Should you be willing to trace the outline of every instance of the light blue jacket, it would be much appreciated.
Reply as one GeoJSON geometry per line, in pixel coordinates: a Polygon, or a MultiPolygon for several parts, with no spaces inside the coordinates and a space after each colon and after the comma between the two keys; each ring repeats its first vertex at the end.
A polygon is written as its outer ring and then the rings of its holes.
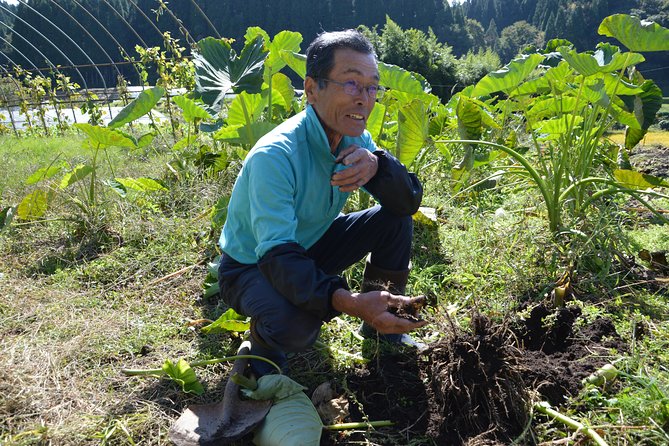
{"type": "MultiPolygon", "coordinates": [[[[332,154],[325,132],[315,112],[310,105],[306,110],[294,116],[260,139],[247,156],[235,183],[229,204],[227,219],[219,240],[221,250],[237,261],[246,264],[256,263],[272,248],[287,243],[297,243],[307,250],[323,235],[340,212],[350,194],[341,192],[330,184],[332,174],[344,165],[334,163],[337,154],[332,154]]],[[[377,149],[369,133],[365,131],[360,137],[343,137],[336,153],[354,143],[373,152],[377,149]]]]}

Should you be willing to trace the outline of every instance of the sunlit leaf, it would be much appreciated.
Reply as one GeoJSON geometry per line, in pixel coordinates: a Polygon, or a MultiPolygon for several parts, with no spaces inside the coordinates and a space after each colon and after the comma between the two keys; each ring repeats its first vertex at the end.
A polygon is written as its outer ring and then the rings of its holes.
{"type": "Polygon", "coordinates": [[[88,123],[75,123],[74,126],[85,133],[88,137],[93,146],[99,145],[102,146],[113,146],[131,148],[135,148],[136,146],[134,142],[120,132],[113,129],[92,125],[88,123]]]}
{"type": "Polygon", "coordinates": [[[25,183],[28,185],[34,184],[46,179],[48,179],[56,175],[61,172],[64,168],[68,167],[67,162],[61,161],[60,163],[54,164],[50,166],[44,167],[37,170],[26,179],[25,183]]]}
{"type": "Polygon", "coordinates": [[[131,189],[142,192],[165,191],[169,189],[166,186],[160,182],[154,179],[142,177],[138,178],[116,178],[115,180],[126,188],[131,189]]]}
{"type": "Polygon", "coordinates": [[[259,35],[262,37],[269,52],[268,56],[265,62],[265,67],[264,78],[267,83],[270,77],[277,73],[286,65],[286,61],[282,58],[281,51],[299,52],[301,43],[303,39],[301,34],[298,32],[284,30],[275,35],[271,42],[269,36],[265,31],[258,27],[251,27],[246,30],[245,39],[246,43],[250,42],[259,35]]]}
{"type": "Polygon", "coordinates": [[[92,166],[82,164],[77,166],[69,172],[62,177],[60,184],[60,188],[64,189],[81,180],[85,178],[95,170],[92,166]]]}
{"type": "Polygon", "coordinates": [[[247,125],[258,121],[261,116],[265,106],[265,102],[263,99],[261,94],[251,94],[243,92],[236,96],[230,105],[228,112],[227,123],[232,126],[239,125],[247,125]]]}
{"type": "Polygon", "coordinates": [[[380,78],[380,84],[390,89],[412,94],[413,95],[422,95],[431,91],[431,87],[424,77],[395,65],[378,62],[378,66],[380,78]]]}
{"type": "Polygon", "coordinates": [[[606,73],[615,72],[627,67],[639,64],[645,60],[642,54],[634,53],[624,53],[607,51],[611,47],[606,47],[596,50],[594,54],[582,53],[564,48],[560,49],[563,57],[573,69],[585,76],[591,76],[598,73],[606,73]]]}
{"type": "Polygon", "coordinates": [[[227,218],[227,211],[229,200],[229,196],[223,195],[212,208],[210,214],[210,219],[213,227],[217,229],[222,228],[227,218]]]}
{"type": "Polygon", "coordinates": [[[135,99],[122,109],[114,119],[112,119],[108,125],[109,128],[116,128],[131,122],[143,116],[152,110],[165,93],[165,89],[161,87],[157,86],[141,92],[135,99]]]}
{"type": "Polygon", "coordinates": [[[669,181],[651,175],[645,174],[631,170],[619,169],[614,171],[614,176],[619,183],[623,186],[630,189],[643,190],[656,187],[669,187],[669,181]]]}
{"type": "Polygon", "coordinates": [[[367,129],[372,136],[375,141],[379,138],[383,129],[383,125],[385,117],[386,108],[383,104],[377,103],[372,110],[368,118],[367,123],[367,129]]]}
{"type": "Polygon", "coordinates": [[[204,389],[202,385],[198,380],[196,375],[189,363],[182,359],[178,359],[180,360],[175,364],[168,360],[163,364],[162,369],[168,377],[179,384],[184,392],[191,393],[198,395],[202,395],[204,393],[204,389]]]}
{"type": "Polygon", "coordinates": [[[625,14],[616,14],[607,17],[603,20],[598,29],[599,34],[615,38],[632,51],[650,52],[651,51],[669,51],[669,30],[652,21],[642,20],[636,17],[625,14]]]}
{"type": "Polygon", "coordinates": [[[461,139],[472,140],[477,140],[481,138],[482,130],[482,113],[480,107],[473,101],[466,97],[462,96],[458,102],[456,110],[456,114],[458,121],[458,134],[461,139]]]}
{"type": "Polygon", "coordinates": [[[208,111],[202,107],[193,100],[183,95],[172,98],[174,102],[182,111],[183,118],[188,122],[194,123],[197,120],[207,120],[212,118],[208,111]]]}
{"type": "Polygon", "coordinates": [[[258,37],[245,45],[238,57],[228,40],[209,37],[198,42],[198,50],[194,52],[193,62],[196,68],[196,91],[207,105],[217,111],[221,109],[225,96],[229,93],[240,93],[244,91],[250,93],[260,93],[263,79],[263,65],[267,55],[262,36],[258,37]]]}
{"type": "Polygon", "coordinates": [[[544,56],[537,54],[531,54],[515,59],[501,69],[490,73],[480,80],[473,89],[472,96],[485,96],[498,91],[509,93],[523,83],[543,60],[544,56]]]}
{"type": "Polygon", "coordinates": [[[202,327],[202,333],[211,334],[229,332],[243,332],[249,329],[250,324],[247,320],[247,317],[238,314],[232,309],[228,309],[225,313],[220,316],[217,320],[210,324],[202,327]]]}
{"type": "Polygon", "coordinates": [[[282,50],[280,53],[281,57],[288,66],[303,79],[307,78],[306,77],[306,55],[301,54],[293,51],[282,50]]]}
{"type": "Polygon", "coordinates": [[[220,130],[214,135],[214,139],[227,142],[233,144],[240,144],[251,147],[264,135],[276,127],[276,124],[264,121],[260,121],[258,122],[254,122],[250,125],[232,126],[225,127],[220,130]]]}
{"type": "Polygon", "coordinates": [[[49,193],[43,190],[37,189],[23,198],[16,210],[16,214],[20,219],[28,221],[38,219],[44,215],[48,207],[49,193]]]}
{"type": "Polygon", "coordinates": [[[408,166],[412,163],[422,148],[426,145],[428,134],[428,121],[425,117],[426,111],[426,107],[424,102],[417,99],[399,109],[398,117],[397,156],[400,162],[408,166]]]}
{"type": "Polygon", "coordinates": [[[558,118],[541,121],[535,127],[536,131],[540,134],[544,135],[544,139],[554,139],[561,135],[563,135],[573,128],[579,127],[582,123],[584,119],[582,116],[577,116],[569,114],[565,114],[564,116],[558,118]]]}
{"type": "Polygon", "coordinates": [[[150,132],[141,136],[137,141],[137,146],[138,148],[142,148],[146,147],[153,142],[154,139],[156,135],[154,133],[150,132]]]}
{"type": "Polygon", "coordinates": [[[276,73],[272,78],[272,99],[273,104],[279,104],[286,110],[290,110],[292,102],[295,96],[295,90],[290,79],[284,73],[276,73]]]}

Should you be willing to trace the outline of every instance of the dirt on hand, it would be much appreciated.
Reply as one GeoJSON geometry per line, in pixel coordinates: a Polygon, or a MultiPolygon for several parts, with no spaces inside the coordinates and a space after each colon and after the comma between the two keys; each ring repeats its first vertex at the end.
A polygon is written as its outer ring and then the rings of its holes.
{"type": "Polygon", "coordinates": [[[420,296],[413,299],[410,303],[403,305],[399,307],[388,307],[388,311],[398,317],[414,322],[419,322],[423,320],[420,315],[420,311],[424,308],[427,302],[427,298],[424,296],[420,296]]]}
{"type": "MultiPolygon", "coordinates": [[[[453,324],[441,339],[419,354],[409,349],[382,350],[365,365],[354,369],[348,378],[347,387],[358,401],[351,405],[351,419],[392,420],[395,424],[391,429],[397,433],[397,444],[406,444],[406,437],[430,437],[438,445],[497,445],[508,444],[520,435],[529,422],[530,405],[541,398],[558,407],[582,389],[582,380],[607,362],[606,356],[613,349],[624,352],[627,348],[608,318],[585,319],[578,307],[551,309],[541,304],[525,311],[526,318],[494,324],[486,316],[474,315],[470,331],[453,324]]],[[[332,435],[322,444],[342,444],[332,435]]],[[[355,434],[346,440],[354,441],[355,434]]]]}

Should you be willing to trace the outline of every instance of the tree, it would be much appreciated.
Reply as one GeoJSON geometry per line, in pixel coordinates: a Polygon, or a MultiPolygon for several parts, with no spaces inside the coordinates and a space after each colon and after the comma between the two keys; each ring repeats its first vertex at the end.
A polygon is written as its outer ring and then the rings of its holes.
{"type": "MultiPolygon", "coordinates": [[[[381,61],[399,66],[423,75],[432,86],[433,92],[443,98],[448,96],[451,88],[455,85],[455,58],[450,47],[439,42],[437,36],[430,28],[427,33],[413,28],[404,30],[388,16],[386,22],[379,37],[370,36],[370,40],[377,45],[377,52],[381,61]]],[[[364,27],[364,32],[368,34],[376,31],[364,27]]]]}
{"type": "Polygon", "coordinates": [[[532,45],[538,48],[542,48],[545,43],[545,34],[536,27],[524,21],[519,21],[510,26],[503,29],[501,34],[499,51],[502,62],[507,62],[514,58],[519,52],[529,45],[532,45]]]}
{"type": "Polygon", "coordinates": [[[496,24],[494,19],[491,19],[487,29],[486,30],[484,36],[484,40],[486,47],[493,49],[495,51],[497,51],[499,42],[499,35],[496,24]]]}
{"type": "Polygon", "coordinates": [[[475,50],[480,49],[485,47],[485,32],[481,24],[476,20],[467,18],[466,22],[466,26],[467,32],[472,43],[471,48],[475,50]]]}

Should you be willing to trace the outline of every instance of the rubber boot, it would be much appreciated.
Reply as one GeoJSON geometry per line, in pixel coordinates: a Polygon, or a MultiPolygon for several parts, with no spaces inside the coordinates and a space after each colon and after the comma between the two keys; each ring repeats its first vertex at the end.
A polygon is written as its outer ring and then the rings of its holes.
{"type": "MultiPolygon", "coordinates": [[[[380,290],[389,292],[396,295],[404,295],[409,274],[410,268],[403,270],[387,270],[371,264],[368,256],[363,275],[363,279],[361,292],[377,291],[380,290]]],[[[426,345],[415,340],[410,336],[406,334],[380,334],[370,325],[364,321],[359,332],[361,336],[367,339],[376,339],[395,344],[402,344],[415,347],[420,350],[426,347],[426,345]]]]}
{"type": "MultiPolygon", "coordinates": [[[[285,353],[273,348],[267,344],[257,331],[256,320],[252,318],[250,324],[249,336],[251,345],[250,354],[264,357],[276,363],[281,369],[284,374],[287,370],[287,361],[285,353]]],[[[251,359],[249,363],[251,370],[256,378],[269,374],[278,372],[275,367],[268,362],[257,359],[251,359]]]]}

